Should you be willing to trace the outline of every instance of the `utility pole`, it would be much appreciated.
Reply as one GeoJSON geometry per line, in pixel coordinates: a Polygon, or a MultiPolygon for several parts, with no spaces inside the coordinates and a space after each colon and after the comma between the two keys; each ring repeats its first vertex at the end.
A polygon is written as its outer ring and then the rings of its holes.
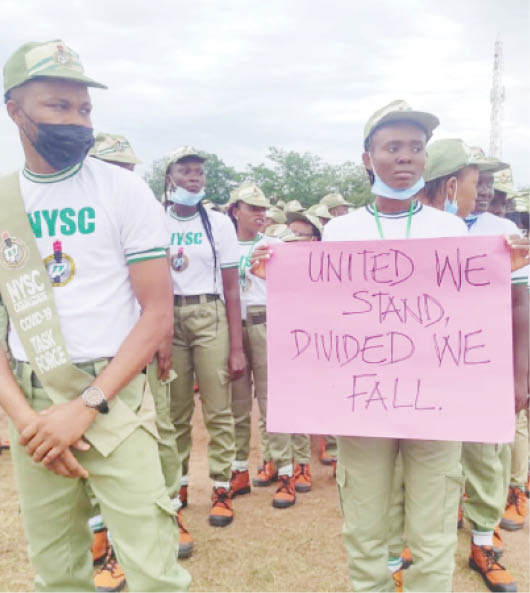
{"type": "Polygon", "coordinates": [[[490,96],[491,107],[490,126],[490,134],[489,157],[502,158],[502,127],[504,111],[505,90],[502,84],[503,66],[503,50],[499,35],[498,34],[494,47],[494,55],[493,78],[490,96]]]}

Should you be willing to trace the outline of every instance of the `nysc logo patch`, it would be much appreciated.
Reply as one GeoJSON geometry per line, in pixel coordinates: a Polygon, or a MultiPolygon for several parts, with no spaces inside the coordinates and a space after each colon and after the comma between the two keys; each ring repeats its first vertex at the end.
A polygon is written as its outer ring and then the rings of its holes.
{"type": "Polygon", "coordinates": [[[75,272],[75,262],[70,256],[62,251],[62,245],[61,241],[56,241],[53,245],[54,253],[44,259],[44,264],[51,282],[54,287],[60,287],[64,286],[70,282],[74,276],[75,272]]]}
{"type": "Polygon", "coordinates": [[[176,272],[182,272],[188,268],[189,264],[189,260],[188,255],[184,254],[184,250],[181,246],[178,250],[177,254],[173,255],[170,260],[171,264],[171,268],[176,272]]]}
{"type": "Polygon", "coordinates": [[[22,268],[25,264],[29,255],[27,247],[23,241],[10,235],[8,231],[4,231],[1,236],[0,251],[0,262],[3,267],[7,269],[13,269],[22,268]]]}

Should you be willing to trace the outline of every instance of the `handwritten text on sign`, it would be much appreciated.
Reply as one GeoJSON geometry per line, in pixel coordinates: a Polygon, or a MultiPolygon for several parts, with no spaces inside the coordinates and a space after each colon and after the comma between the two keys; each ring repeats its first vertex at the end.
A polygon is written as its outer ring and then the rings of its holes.
{"type": "Polygon", "coordinates": [[[286,244],[273,247],[274,254],[267,266],[268,365],[268,431],[283,432],[488,442],[513,441],[514,421],[510,295],[510,262],[502,237],[467,237],[463,238],[286,244]]]}

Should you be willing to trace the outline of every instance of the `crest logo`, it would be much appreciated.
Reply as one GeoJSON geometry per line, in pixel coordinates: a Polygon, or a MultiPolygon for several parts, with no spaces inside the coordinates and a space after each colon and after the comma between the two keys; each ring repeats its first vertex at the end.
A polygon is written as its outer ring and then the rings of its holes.
{"type": "Polygon", "coordinates": [[[71,257],[62,251],[62,245],[61,241],[56,241],[53,245],[54,253],[44,259],[44,263],[53,287],[62,287],[69,283],[72,279],[75,273],[75,262],[71,257]]]}
{"type": "Polygon", "coordinates": [[[6,231],[4,231],[1,236],[0,253],[0,262],[4,268],[11,269],[22,268],[28,259],[28,250],[24,242],[12,236],[6,231]]]}
{"type": "Polygon", "coordinates": [[[76,60],[76,56],[72,50],[62,45],[57,45],[57,50],[54,55],[54,61],[62,66],[66,66],[70,64],[76,60]]]}
{"type": "Polygon", "coordinates": [[[176,272],[182,272],[188,268],[189,264],[189,258],[184,254],[184,250],[181,246],[178,250],[177,254],[173,255],[170,260],[171,264],[171,268],[176,272]]]}

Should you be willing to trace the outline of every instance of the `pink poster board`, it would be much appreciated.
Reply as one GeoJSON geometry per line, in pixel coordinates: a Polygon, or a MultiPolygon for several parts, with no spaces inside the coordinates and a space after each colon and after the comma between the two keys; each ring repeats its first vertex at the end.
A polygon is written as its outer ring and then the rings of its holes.
{"type": "Polygon", "coordinates": [[[510,442],[514,435],[514,411],[509,252],[502,237],[465,237],[456,238],[314,243],[290,243],[272,246],[273,254],[267,268],[268,409],[267,430],[279,432],[485,442],[510,442]]]}

